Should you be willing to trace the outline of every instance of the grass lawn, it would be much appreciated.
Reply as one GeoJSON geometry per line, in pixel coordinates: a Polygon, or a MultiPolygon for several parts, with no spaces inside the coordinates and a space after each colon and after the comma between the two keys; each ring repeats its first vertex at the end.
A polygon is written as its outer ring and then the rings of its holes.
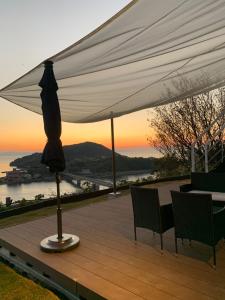
{"type": "Polygon", "coordinates": [[[13,270],[0,262],[0,299],[5,300],[55,300],[60,299],[50,291],[46,289],[41,287],[32,281],[19,275],[13,270]]]}

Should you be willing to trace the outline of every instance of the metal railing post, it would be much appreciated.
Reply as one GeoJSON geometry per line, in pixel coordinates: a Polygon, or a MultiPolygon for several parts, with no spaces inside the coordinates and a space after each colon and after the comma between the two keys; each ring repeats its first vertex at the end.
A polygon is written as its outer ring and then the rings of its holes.
{"type": "MultiPolygon", "coordinates": [[[[225,109],[224,107],[219,114],[213,122],[205,129],[203,133],[201,133],[198,137],[193,143],[191,149],[191,168],[192,172],[195,172],[196,168],[196,161],[195,150],[195,146],[197,143],[198,142],[202,140],[205,135],[218,121],[219,120],[224,117],[225,109]]],[[[205,171],[208,172],[209,168],[209,161],[208,157],[209,153],[208,147],[205,145],[205,167],[205,171]]],[[[215,132],[210,140],[206,142],[208,145],[210,141],[211,141],[222,132],[224,131],[225,127],[225,122],[223,122],[223,124],[221,128],[220,128],[215,132]]],[[[223,162],[224,158],[224,147],[222,144],[222,155],[221,159],[223,162]]]]}
{"type": "Polygon", "coordinates": [[[195,172],[195,148],[194,144],[192,144],[191,149],[191,162],[192,166],[191,171],[194,172],[195,172]]]}
{"type": "Polygon", "coordinates": [[[209,172],[208,163],[208,144],[205,144],[205,173],[208,173],[209,172]]]}
{"type": "Polygon", "coordinates": [[[224,150],[223,139],[221,142],[221,163],[223,163],[224,157],[224,150]]]}

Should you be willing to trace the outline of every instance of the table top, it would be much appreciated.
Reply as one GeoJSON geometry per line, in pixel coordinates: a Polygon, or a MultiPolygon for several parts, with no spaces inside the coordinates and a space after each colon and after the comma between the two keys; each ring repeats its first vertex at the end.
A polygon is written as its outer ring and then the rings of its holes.
{"type": "Polygon", "coordinates": [[[195,190],[191,190],[190,193],[208,194],[211,194],[212,196],[212,200],[217,201],[225,202],[225,193],[219,192],[209,191],[195,190]]]}

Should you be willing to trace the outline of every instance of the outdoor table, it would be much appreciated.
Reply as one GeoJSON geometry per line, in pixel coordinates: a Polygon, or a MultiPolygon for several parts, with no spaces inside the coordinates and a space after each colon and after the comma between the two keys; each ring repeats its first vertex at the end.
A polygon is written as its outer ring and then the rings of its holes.
{"type": "Polygon", "coordinates": [[[210,194],[212,195],[213,205],[220,206],[225,206],[225,193],[220,192],[206,191],[196,190],[193,190],[189,191],[189,193],[193,193],[206,194],[210,194]]]}

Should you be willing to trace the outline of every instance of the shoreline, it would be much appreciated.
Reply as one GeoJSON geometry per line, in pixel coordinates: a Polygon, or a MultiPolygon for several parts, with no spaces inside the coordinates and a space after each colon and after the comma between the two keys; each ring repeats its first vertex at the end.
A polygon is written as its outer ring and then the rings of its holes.
{"type": "Polygon", "coordinates": [[[1,177],[0,180],[0,185],[15,186],[17,186],[22,184],[26,184],[39,183],[39,182],[42,183],[53,182],[55,181],[54,178],[45,178],[30,180],[24,180],[20,182],[16,183],[8,183],[4,181],[5,179],[5,177],[1,177]]]}
{"type": "MultiPolygon", "coordinates": [[[[51,182],[55,182],[55,181],[54,177],[47,177],[32,179],[21,180],[21,182],[15,183],[7,183],[5,180],[6,177],[0,177],[0,185],[6,184],[6,185],[10,186],[14,186],[22,184],[26,184],[42,182],[44,183],[51,182]]],[[[116,176],[118,180],[123,177],[130,176],[146,175],[153,176],[152,171],[150,170],[132,170],[130,171],[120,171],[116,172],[116,176]]],[[[98,174],[99,173],[93,174],[89,174],[87,175],[79,173],[73,175],[77,175],[81,177],[84,176],[84,180],[88,179],[87,178],[93,179],[106,179],[110,180],[112,177],[112,173],[110,172],[106,172],[108,173],[104,173],[98,174]]],[[[71,182],[65,179],[62,173],[62,179],[67,182],[70,183],[72,183],[71,182]]]]}

